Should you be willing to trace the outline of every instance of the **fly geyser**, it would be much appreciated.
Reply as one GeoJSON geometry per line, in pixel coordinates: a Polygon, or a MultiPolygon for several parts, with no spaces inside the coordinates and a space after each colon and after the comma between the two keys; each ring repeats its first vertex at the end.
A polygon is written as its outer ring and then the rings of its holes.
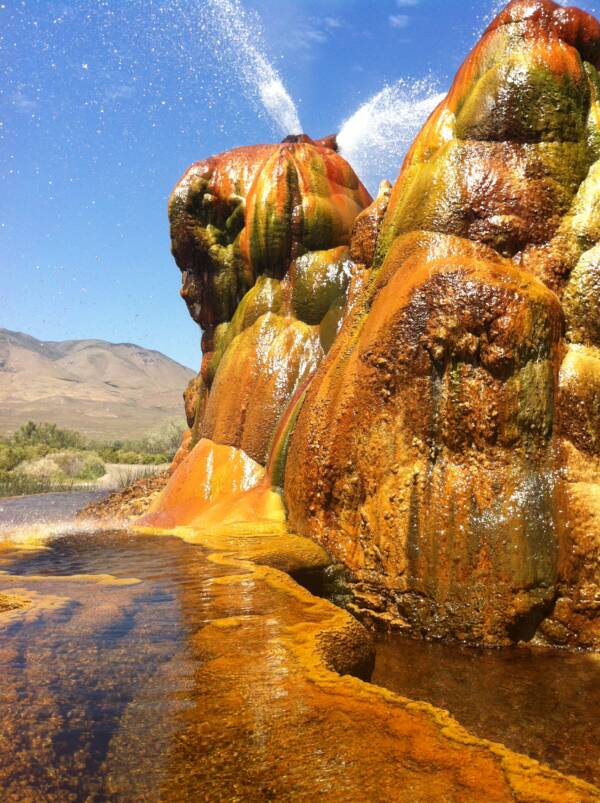
{"type": "Polygon", "coordinates": [[[315,142],[303,134],[276,144],[237,149],[192,165],[175,189],[169,206],[174,254],[183,276],[182,296],[204,332],[202,370],[185,393],[189,431],[166,489],[139,524],[149,527],[277,529],[311,537],[349,570],[355,612],[414,634],[495,644],[525,641],[600,648],[600,245],[600,26],[590,15],[543,0],[515,0],[496,18],[461,68],[449,92],[415,140],[393,189],[385,183],[373,202],[348,163],[336,151],[334,137],[315,142]]]}
{"type": "Polygon", "coordinates": [[[173,477],[152,518],[163,526],[179,525],[206,526],[208,515],[212,523],[223,523],[222,515],[240,518],[240,510],[231,504],[231,493],[238,494],[243,512],[272,522],[284,522],[280,496],[269,488],[284,455],[287,430],[278,432],[292,399],[312,375],[330,347],[340,326],[354,273],[349,251],[350,232],[356,217],[372,200],[348,164],[336,153],[333,139],[314,142],[305,135],[290,137],[279,145],[241,148],[193,165],[179,182],[169,203],[174,253],[183,275],[182,293],[192,316],[203,328],[203,359],[200,374],[186,392],[186,410],[195,448],[173,477]],[[260,485],[248,501],[243,493],[260,485]],[[272,466],[267,480],[264,469],[270,459],[272,466]],[[223,510],[212,508],[222,500],[223,510]]]}

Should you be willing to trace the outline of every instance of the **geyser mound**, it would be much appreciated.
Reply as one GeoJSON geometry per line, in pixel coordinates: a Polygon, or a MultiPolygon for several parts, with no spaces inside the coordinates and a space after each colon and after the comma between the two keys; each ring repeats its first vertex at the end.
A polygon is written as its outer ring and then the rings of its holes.
{"type": "MultiPolygon", "coordinates": [[[[374,203],[350,166],[332,147],[334,141],[292,135],[285,143],[237,149],[194,164],[176,187],[170,205],[173,252],[183,275],[182,295],[204,332],[202,370],[185,395],[190,432],[169,485],[145,525],[274,529],[288,527],[321,543],[352,572],[357,613],[418,635],[500,644],[523,640],[600,648],[600,342],[598,265],[600,229],[600,25],[589,14],[544,0],[514,0],[487,29],[410,148],[393,190],[384,182],[374,203]]],[[[358,148],[365,111],[340,132],[342,152],[358,148]]],[[[410,121],[404,112],[386,123],[402,142],[410,121]]],[[[374,132],[373,149],[393,136],[384,126],[374,132]]],[[[393,92],[373,102],[393,106],[393,92]]],[[[440,98],[423,98],[423,114],[440,98]]]]}

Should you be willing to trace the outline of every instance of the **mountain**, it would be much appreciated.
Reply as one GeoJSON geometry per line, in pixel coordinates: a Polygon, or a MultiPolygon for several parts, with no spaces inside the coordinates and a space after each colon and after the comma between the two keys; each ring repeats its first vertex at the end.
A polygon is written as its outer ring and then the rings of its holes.
{"type": "Polygon", "coordinates": [[[184,420],[182,393],[194,373],[190,370],[159,352],[128,343],[115,344],[100,340],[41,341],[29,335],[0,328],[0,432],[10,432],[28,420],[46,421],[99,438],[136,438],[171,420],[184,420]]]}

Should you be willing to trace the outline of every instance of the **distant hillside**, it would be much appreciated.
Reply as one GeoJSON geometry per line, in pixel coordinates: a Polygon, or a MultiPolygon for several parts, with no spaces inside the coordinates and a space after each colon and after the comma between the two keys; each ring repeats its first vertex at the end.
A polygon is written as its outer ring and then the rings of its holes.
{"type": "Polygon", "coordinates": [[[29,419],[56,423],[60,427],[75,429],[93,438],[136,438],[171,420],[180,420],[184,418],[182,393],[194,372],[158,352],[131,344],[115,344],[100,340],[77,340],[58,342],[40,341],[28,335],[0,328],[0,433],[13,431],[29,419]]]}

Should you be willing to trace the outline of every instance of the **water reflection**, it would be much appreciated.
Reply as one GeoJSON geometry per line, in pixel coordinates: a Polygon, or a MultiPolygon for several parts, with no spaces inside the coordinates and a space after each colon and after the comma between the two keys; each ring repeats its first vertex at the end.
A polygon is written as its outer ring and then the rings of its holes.
{"type": "MultiPolygon", "coordinates": [[[[553,799],[580,801],[597,799],[597,791],[561,777],[499,747],[491,747],[470,736],[442,711],[397,698],[344,673],[364,671],[372,654],[358,622],[330,604],[309,594],[284,573],[239,559],[240,554],[284,566],[317,566],[323,559],[317,547],[298,537],[275,535],[221,537],[218,551],[170,537],[132,535],[125,531],[68,533],[34,552],[6,548],[0,554],[0,592],[27,600],[24,609],[0,613],[0,786],[2,801],[52,801],[313,800],[392,800],[396,801],[553,799]]],[[[420,662],[420,673],[431,675],[433,690],[454,674],[442,651],[430,663],[420,662]]],[[[595,696],[585,688],[589,709],[579,706],[576,713],[590,723],[595,696]]],[[[465,675],[464,697],[476,692],[475,672],[465,675]]],[[[574,737],[583,739],[583,724],[574,737]]],[[[526,693],[513,688],[513,698],[526,693]]]]}
{"type": "Polygon", "coordinates": [[[174,578],[184,584],[189,603],[202,611],[203,584],[208,577],[202,550],[174,539],[137,538],[122,532],[72,534],[51,542],[46,550],[33,553],[5,553],[3,562],[10,575],[0,575],[0,591],[23,596],[32,602],[25,618],[0,619],[0,697],[1,701],[0,756],[0,784],[4,800],[34,800],[43,792],[43,800],[105,800],[133,789],[154,798],[165,772],[165,760],[175,730],[176,714],[186,706],[185,693],[192,688],[194,660],[185,641],[190,629],[183,616],[174,578]],[[131,579],[116,581],[109,576],[131,579]]]}
{"type": "Polygon", "coordinates": [[[489,650],[418,641],[392,635],[379,639],[373,682],[412,699],[425,700],[448,710],[467,728],[478,736],[505,744],[512,749],[549,764],[562,772],[579,776],[595,783],[600,780],[600,721],[597,716],[600,705],[600,655],[538,649],[534,650],[518,649],[489,650]]]}

